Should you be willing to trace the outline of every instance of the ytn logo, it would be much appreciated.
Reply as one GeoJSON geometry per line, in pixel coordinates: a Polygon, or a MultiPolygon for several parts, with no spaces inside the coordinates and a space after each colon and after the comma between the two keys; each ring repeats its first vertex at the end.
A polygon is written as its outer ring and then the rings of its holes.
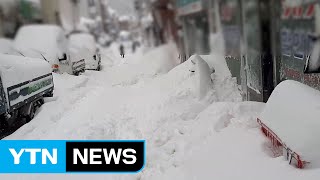
{"type": "Polygon", "coordinates": [[[50,153],[48,149],[32,148],[23,148],[18,151],[17,150],[13,148],[9,148],[9,150],[13,158],[14,162],[14,164],[18,165],[21,161],[20,160],[21,157],[24,153],[24,156],[30,156],[30,164],[36,164],[37,162],[37,154],[41,154],[41,164],[47,164],[47,159],[49,160],[51,164],[57,164],[58,158],[57,159],[58,155],[57,150],[56,148],[52,149],[52,153],[50,153]]]}

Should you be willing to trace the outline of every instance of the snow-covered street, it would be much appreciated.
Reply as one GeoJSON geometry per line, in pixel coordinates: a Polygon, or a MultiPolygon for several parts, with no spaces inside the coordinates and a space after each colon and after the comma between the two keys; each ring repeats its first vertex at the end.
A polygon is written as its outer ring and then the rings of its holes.
{"type": "Polygon", "coordinates": [[[147,144],[147,163],[143,171],[137,174],[123,175],[83,175],[49,175],[31,174],[1,175],[0,179],[45,179],[49,180],[64,179],[139,179],[143,180],[156,179],[239,179],[301,179],[318,179],[320,170],[316,169],[299,170],[287,163],[283,157],[273,158],[269,142],[262,134],[256,121],[257,117],[264,107],[264,103],[252,102],[241,102],[241,96],[236,83],[231,77],[222,56],[212,54],[210,59],[214,59],[210,66],[215,66],[215,72],[212,76],[213,86],[206,96],[199,100],[198,93],[198,83],[200,79],[196,72],[190,72],[191,60],[187,61],[182,64],[178,62],[178,55],[173,45],[169,44],[143,53],[142,50],[123,59],[119,58],[115,46],[104,50],[102,57],[103,71],[87,71],[79,76],[73,76],[66,74],[54,74],[55,89],[54,97],[46,99],[46,103],[42,106],[33,120],[5,139],[74,139],[89,140],[112,139],[145,139],[147,144]]]}

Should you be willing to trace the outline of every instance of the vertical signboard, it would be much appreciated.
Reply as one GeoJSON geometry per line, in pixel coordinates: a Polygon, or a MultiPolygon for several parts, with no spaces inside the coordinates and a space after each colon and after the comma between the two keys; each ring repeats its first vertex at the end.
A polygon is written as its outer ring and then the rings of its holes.
{"type": "Polygon", "coordinates": [[[319,61],[320,43],[319,38],[320,32],[317,32],[317,23],[320,19],[320,14],[315,12],[319,11],[319,4],[315,1],[310,2],[297,4],[293,6],[289,6],[284,3],[282,4],[281,25],[280,33],[281,49],[280,75],[280,79],[283,80],[290,79],[302,82],[313,87],[320,89],[320,77],[319,75],[320,71],[319,67],[316,67],[319,61]]]}
{"type": "Polygon", "coordinates": [[[241,30],[241,11],[240,4],[239,0],[224,0],[226,1],[221,1],[219,5],[222,28],[224,40],[225,40],[225,49],[226,61],[229,68],[231,72],[232,76],[237,78],[237,83],[241,85],[241,77],[240,73],[241,65],[241,50],[240,46],[241,30]]]}

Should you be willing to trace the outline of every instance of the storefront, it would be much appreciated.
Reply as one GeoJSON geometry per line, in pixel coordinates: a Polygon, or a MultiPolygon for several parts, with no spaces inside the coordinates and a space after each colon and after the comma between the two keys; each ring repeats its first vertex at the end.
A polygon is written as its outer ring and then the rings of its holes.
{"type": "Polygon", "coordinates": [[[242,33],[241,4],[239,0],[226,0],[224,1],[220,1],[219,6],[220,14],[220,18],[222,26],[222,31],[224,40],[225,48],[226,61],[229,68],[233,77],[236,77],[239,85],[243,82],[240,81],[242,80],[241,75],[241,43],[242,33]]]}
{"type": "Polygon", "coordinates": [[[280,80],[290,79],[298,81],[320,90],[320,38],[320,25],[319,2],[315,0],[312,1],[304,2],[295,6],[289,6],[283,3],[283,10],[281,16],[281,26],[280,30],[281,50],[280,73],[280,80]]]}
{"type": "Polygon", "coordinates": [[[178,0],[177,3],[179,20],[180,20],[182,25],[183,31],[183,38],[185,53],[187,58],[196,53],[199,54],[206,54],[210,53],[209,39],[210,33],[209,22],[208,17],[208,13],[205,2],[200,0],[178,0]]]}
{"type": "Polygon", "coordinates": [[[277,61],[277,48],[273,48],[273,45],[277,44],[277,38],[275,35],[277,31],[277,25],[272,23],[276,18],[274,13],[277,11],[275,0],[268,1],[258,0],[226,0],[220,2],[219,6],[223,33],[225,41],[226,57],[227,64],[233,76],[237,78],[238,85],[241,85],[245,100],[260,101],[267,101],[274,87],[274,67],[275,69],[274,61],[277,61]]]}

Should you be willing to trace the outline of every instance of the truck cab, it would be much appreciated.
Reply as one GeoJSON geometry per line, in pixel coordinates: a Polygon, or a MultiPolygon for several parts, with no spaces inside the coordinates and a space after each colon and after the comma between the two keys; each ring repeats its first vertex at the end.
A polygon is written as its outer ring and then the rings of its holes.
{"type": "Polygon", "coordinates": [[[20,56],[0,54],[0,132],[4,129],[8,129],[18,121],[28,122],[34,117],[37,110],[44,102],[44,97],[49,97],[53,96],[53,90],[54,88],[52,72],[50,65],[46,62],[38,59],[20,56]]]}

